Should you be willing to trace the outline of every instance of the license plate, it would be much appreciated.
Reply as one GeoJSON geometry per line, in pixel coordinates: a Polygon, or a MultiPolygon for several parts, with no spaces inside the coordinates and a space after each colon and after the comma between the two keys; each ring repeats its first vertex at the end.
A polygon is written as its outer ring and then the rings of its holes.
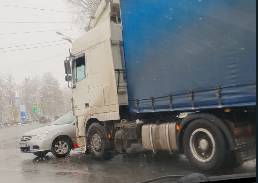
{"type": "Polygon", "coordinates": [[[20,143],[20,146],[23,147],[27,147],[27,144],[25,143],[20,143]]]}

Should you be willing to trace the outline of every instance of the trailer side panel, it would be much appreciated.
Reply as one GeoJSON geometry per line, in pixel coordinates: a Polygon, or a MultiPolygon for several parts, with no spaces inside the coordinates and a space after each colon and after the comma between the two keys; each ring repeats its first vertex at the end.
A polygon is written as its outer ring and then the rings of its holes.
{"type": "Polygon", "coordinates": [[[172,0],[121,0],[121,7],[126,71],[128,86],[129,105],[131,112],[181,111],[212,108],[248,106],[252,106],[256,105],[256,0],[172,0]]]}

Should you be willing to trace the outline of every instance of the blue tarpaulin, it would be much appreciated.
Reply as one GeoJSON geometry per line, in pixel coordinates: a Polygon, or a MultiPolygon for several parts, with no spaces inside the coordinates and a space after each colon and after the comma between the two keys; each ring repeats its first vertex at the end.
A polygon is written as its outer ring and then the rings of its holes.
{"type": "Polygon", "coordinates": [[[256,106],[256,0],[161,0],[121,0],[121,7],[125,58],[126,74],[128,85],[129,106],[131,111],[138,112],[173,111],[180,111],[229,107],[252,106],[256,106]]]}

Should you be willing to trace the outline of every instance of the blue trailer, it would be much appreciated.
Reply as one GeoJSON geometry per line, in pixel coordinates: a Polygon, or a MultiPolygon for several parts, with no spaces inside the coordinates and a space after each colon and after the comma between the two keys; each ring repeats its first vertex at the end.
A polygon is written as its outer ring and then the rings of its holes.
{"type": "Polygon", "coordinates": [[[256,109],[256,0],[158,0],[121,0],[121,12],[123,32],[123,43],[128,95],[128,110],[130,114],[134,114],[134,118],[143,121],[140,137],[144,148],[154,152],[166,150],[170,152],[181,152],[187,156],[192,165],[202,170],[214,170],[229,165],[236,165],[255,156],[255,141],[256,133],[254,129],[256,109]],[[176,146],[170,143],[175,140],[176,146]]]}
{"type": "Polygon", "coordinates": [[[76,117],[77,141],[80,147],[84,147],[86,153],[90,153],[96,158],[107,159],[114,153],[151,152],[155,154],[162,152],[185,154],[191,165],[202,171],[216,170],[226,167],[236,167],[245,161],[256,157],[255,145],[256,139],[256,0],[119,0],[102,0],[94,18],[90,23],[91,29],[73,43],[71,54],[65,61],[66,80],[73,91],[72,108],[76,117]]]}
{"type": "Polygon", "coordinates": [[[128,86],[129,104],[131,111],[139,113],[157,112],[164,111],[188,111],[232,107],[256,106],[256,0],[250,0],[246,1],[242,0],[178,0],[174,1],[162,0],[121,0],[121,8],[126,70],[128,86]]]}

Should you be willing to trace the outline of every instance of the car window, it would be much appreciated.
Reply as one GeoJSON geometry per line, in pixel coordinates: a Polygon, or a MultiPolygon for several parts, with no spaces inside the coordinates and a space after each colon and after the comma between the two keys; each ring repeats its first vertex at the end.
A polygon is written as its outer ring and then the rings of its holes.
{"type": "Polygon", "coordinates": [[[71,124],[75,119],[75,118],[72,113],[73,112],[70,112],[66,114],[56,120],[51,124],[56,125],[71,124]]]}

